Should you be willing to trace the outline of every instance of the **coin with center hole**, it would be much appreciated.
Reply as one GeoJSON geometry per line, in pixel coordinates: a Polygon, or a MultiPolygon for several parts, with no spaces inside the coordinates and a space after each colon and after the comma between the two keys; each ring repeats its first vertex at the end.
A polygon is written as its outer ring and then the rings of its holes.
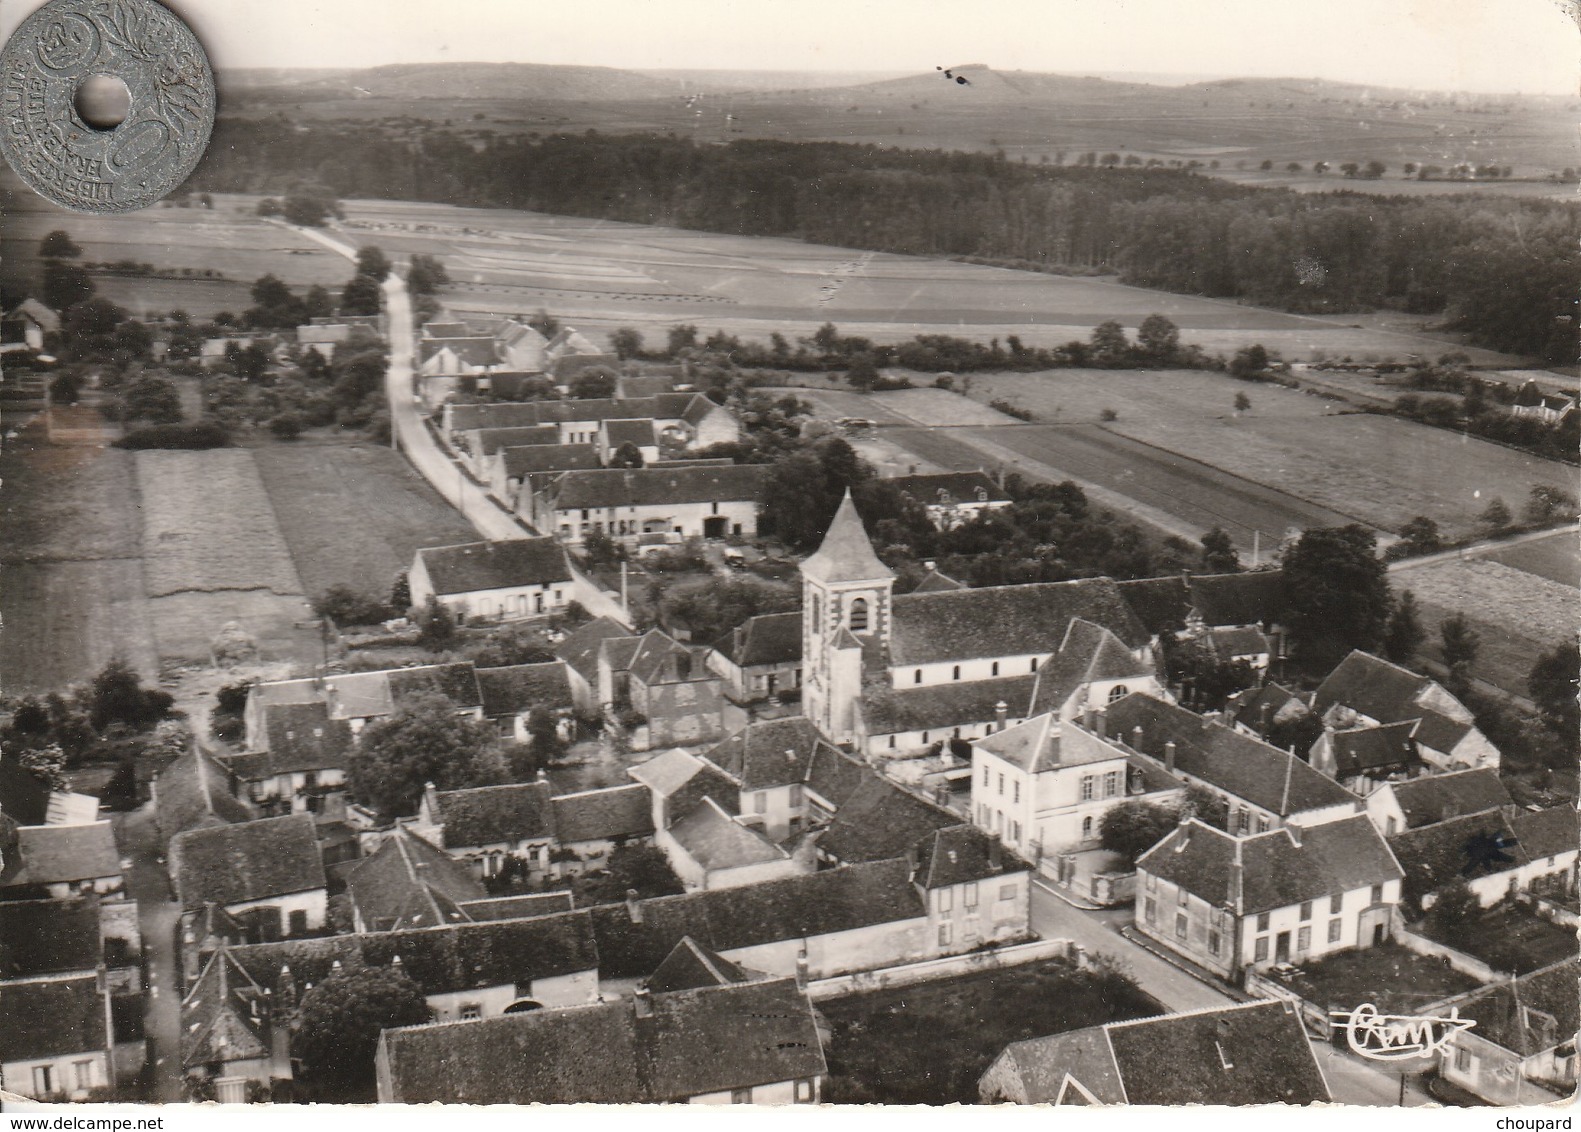
{"type": "Polygon", "coordinates": [[[168,195],[188,178],[203,155],[213,127],[216,99],[213,75],[201,45],[185,23],[154,0],[51,0],[22,23],[0,53],[0,152],[22,180],[43,197],[69,210],[94,213],[124,212],[146,207],[168,195]]]}

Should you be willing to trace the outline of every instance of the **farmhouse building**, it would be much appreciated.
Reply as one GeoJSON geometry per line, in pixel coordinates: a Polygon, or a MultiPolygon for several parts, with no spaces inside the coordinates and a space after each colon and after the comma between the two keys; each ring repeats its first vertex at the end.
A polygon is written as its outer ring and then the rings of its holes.
{"type": "Polygon", "coordinates": [[[553,532],[564,542],[579,546],[590,533],[602,533],[625,543],[675,544],[691,538],[722,539],[731,536],[755,538],[764,471],[761,465],[709,466],[566,471],[533,488],[531,524],[538,530],[553,532]]]}
{"type": "MultiPolygon", "coordinates": [[[[518,445],[499,447],[483,464],[482,474],[492,495],[514,511],[522,506],[524,485],[540,481],[542,477],[565,471],[598,469],[601,465],[597,445],[562,445],[557,442],[553,444],[518,445]]],[[[527,513],[530,513],[531,496],[528,490],[526,498],[527,513]]]]}
{"type": "Polygon", "coordinates": [[[724,701],[721,678],[707,667],[706,650],[680,644],[657,628],[639,637],[608,638],[601,642],[598,663],[600,699],[620,714],[625,713],[633,751],[715,742],[724,735],[724,701]]]}
{"type": "Polygon", "coordinates": [[[475,429],[555,425],[561,444],[596,444],[601,424],[606,419],[652,419],[664,451],[692,450],[740,440],[741,427],[729,410],[698,393],[678,392],[631,399],[575,399],[465,405],[446,404],[443,411],[443,433],[454,445],[459,434],[475,429]]]}
{"type": "Polygon", "coordinates": [[[379,1101],[387,1103],[554,1104],[575,1103],[818,1103],[826,1067],[816,1017],[807,995],[792,978],[725,983],[660,993],[640,989],[631,999],[567,1009],[516,1014],[478,1024],[426,1026],[387,1030],[381,1035],[376,1059],[379,1101]]]}
{"type": "Polygon", "coordinates": [[[115,1082],[111,997],[104,979],[92,972],[73,972],[0,982],[0,1076],[8,1090],[34,1101],[90,1101],[115,1082]]]}
{"type": "Polygon", "coordinates": [[[363,858],[346,874],[346,890],[352,902],[354,927],[357,932],[406,930],[461,922],[471,919],[464,911],[467,902],[486,900],[489,895],[467,863],[453,858],[404,827],[399,825],[370,855],[363,858]]]}
{"type": "MultiPolygon", "coordinates": [[[[226,759],[225,770],[252,804],[267,816],[306,811],[320,814],[330,812],[343,798],[347,760],[355,738],[349,721],[331,718],[328,703],[318,702],[273,704],[263,707],[266,747],[262,750],[243,753],[226,759]]],[[[210,780],[211,770],[200,766],[199,770],[208,784],[208,796],[214,798],[220,788],[210,780]]]]}
{"type": "Polygon", "coordinates": [[[59,314],[36,299],[29,296],[6,312],[0,322],[0,353],[26,352],[41,353],[45,348],[46,335],[58,332],[60,325],[59,314]]]}
{"type": "Polygon", "coordinates": [[[1228,980],[1237,981],[1246,970],[1317,959],[1329,953],[1378,945],[1393,935],[1402,874],[1387,844],[1363,815],[1304,828],[1293,824],[1261,834],[1231,836],[1191,818],[1137,860],[1137,928],[1155,941],[1228,980]]]}
{"type": "Polygon", "coordinates": [[[1362,811],[1362,800],[1297,757],[1181,707],[1143,694],[1132,694],[1109,705],[1096,715],[1096,731],[1140,754],[1189,785],[1197,785],[1216,795],[1227,807],[1229,829],[1236,834],[1258,833],[1288,825],[1314,826],[1351,817],[1362,811]]]}
{"type": "Polygon", "coordinates": [[[1546,1105],[1572,1098],[1577,1084],[1578,979],[1581,975],[1581,962],[1570,959],[1511,980],[1493,985],[1445,1003],[1475,1025],[1455,1032],[1440,1055],[1438,1071],[1447,1080],[1494,1105],[1546,1105]]]}
{"type": "Polygon", "coordinates": [[[108,820],[76,825],[16,826],[0,821],[0,898],[19,898],[25,893],[61,900],[92,893],[111,903],[125,900],[122,868],[112,826],[108,820]]]}
{"type": "Polygon", "coordinates": [[[567,666],[562,661],[551,661],[476,670],[484,718],[496,727],[502,736],[525,744],[531,737],[528,726],[532,711],[542,711],[553,719],[562,738],[568,737],[574,710],[574,703],[567,666]]]}
{"type": "Polygon", "coordinates": [[[1426,775],[1404,781],[1383,783],[1366,800],[1368,815],[1387,838],[1408,829],[1415,829],[1466,815],[1513,805],[1512,799],[1495,770],[1482,768],[1436,775],[1426,775]]]}
{"type": "Polygon", "coordinates": [[[605,640],[631,639],[630,630],[608,617],[597,617],[574,630],[554,650],[556,657],[566,664],[567,674],[576,711],[584,718],[596,718],[613,699],[605,697],[607,690],[600,686],[600,656],[605,640]]]}
{"type": "Polygon", "coordinates": [[[194,829],[177,835],[170,843],[170,869],[178,900],[185,909],[194,910],[214,903],[238,921],[250,923],[263,939],[303,936],[324,927],[327,905],[326,879],[312,814],[298,813],[237,824],[194,829]]]}
{"type": "Polygon", "coordinates": [[[1548,393],[1539,388],[1534,381],[1528,380],[1519,387],[1510,409],[1511,414],[1516,417],[1536,420],[1551,427],[1557,426],[1577,412],[1577,403],[1574,397],[1556,393],[1548,393]]]}
{"type": "Polygon", "coordinates": [[[610,465],[626,446],[635,451],[643,466],[649,465],[660,459],[658,435],[653,420],[646,418],[636,419],[604,419],[600,424],[596,443],[602,463],[610,465]]]}
{"type": "Polygon", "coordinates": [[[1308,760],[1311,766],[1334,779],[1351,792],[1364,797],[1391,780],[1404,780],[1422,772],[1424,766],[1412,737],[1420,725],[1419,721],[1410,720],[1379,726],[1325,731],[1310,750],[1308,760]]]}
{"type": "Polygon", "coordinates": [[[495,620],[519,620],[551,613],[587,596],[582,589],[584,584],[574,575],[563,548],[553,538],[531,538],[418,549],[408,575],[413,605],[421,609],[433,597],[460,619],[495,620]]]}
{"type": "Polygon", "coordinates": [[[260,683],[252,686],[244,712],[246,748],[250,751],[269,749],[266,709],[274,704],[327,703],[331,720],[344,720],[356,735],[370,722],[393,714],[400,701],[419,692],[434,692],[445,696],[455,704],[457,714],[482,720],[482,700],[474,667],[470,661],[367,672],[340,673],[329,676],[260,683]]]}
{"type": "Polygon", "coordinates": [[[0,812],[19,825],[75,825],[92,823],[98,819],[99,803],[97,797],[75,792],[55,790],[21,764],[19,756],[0,753],[0,812]]]}
{"type": "Polygon", "coordinates": [[[992,1063],[979,1082],[982,1103],[1077,1105],[1308,1105],[1331,1102],[1331,1095],[1299,1016],[1285,1002],[1257,1001],[1235,1006],[1115,1023],[1012,1043],[992,1063]]]}
{"type": "Polygon", "coordinates": [[[888,482],[924,509],[935,528],[949,529],[980,517],[993,510],[1011,506],[1011,496],[984,473],[980,472],[956,472],[895,477],[888,482]]]}
{"type": "MultiPolygon", "coordinates": [[[[1063,859],[1066,854],[1097,848],[1104,814],[1117,805],[1136,799],[1163,806],[1174,806],[1184,794],[1184,782],[1155,763],[1108,740],[1078,722],[1047,714],[972,742],[972,820],[980,828],[1003,839],[1011,848],[1037,865],[1046,858],[1063,859]]],[[[1059,867],[1061,881],[1065,879],[1063,862],[1059,867]]]]}
{"type": "Polygon", "coordinates": [[[800,690],[802,671],[802,616],[800,611],[752,616],[714,643],[708,654],[708,665],[723,678],[727,695],[736,704],[748,704],[772,698],[780,693],[794,693],[800,690]]]}
{"type": "Polygon", "coordinates": [[[1511,806],[1462,815],[1397,833],[1386,840],[1404,871],[1404,899],[1413,914],[1431,907],[1443,887],[1463,880],[1485,908],[1514,893],[1529,890],[1536,879],[1551,876],[1562,878],[1565,893],[1575,893],[1577,852],[1581,834],[1574,806],[1562,806],[1533,811],[1511,806]]]}
{"type": "Polygon", "coordinates": [[[569,327],[561,327],[548,341],[545,351],[548,372],[559,382],[564,383],[587,369],[618,365],[619,359],[614,353],[596,345],[583,334],[569,327]]]}
{"type": "Polygon", "coordinates": [[[1500,764],[1499,752],[1476,727],[1472,713],[1437,682],[1367,653],[1354,650],[1330,673],[1314,695],[1312,707],[1328,730],[1349,729],[1412,721],[1418,722],[1412,736],[1423,760],[1436,770],[1459,770],[1482,766],[1497,770],[1500,764]]]}

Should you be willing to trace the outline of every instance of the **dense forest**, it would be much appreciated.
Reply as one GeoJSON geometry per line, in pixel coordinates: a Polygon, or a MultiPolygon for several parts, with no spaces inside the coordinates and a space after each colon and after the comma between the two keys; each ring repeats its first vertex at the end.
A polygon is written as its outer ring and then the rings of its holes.
{"type": "Polygon", "coordinates": [[[1350,193],[1306,194],[1236,186],[1186,170],[1025,165],[994,155],[899,150],[856,145],[745,140],[715,146],[655,135],[501,135],[464,139],[439,127],[409,134],[300,125],[279,119],[222,121],[191,189],[274,193],[308,180],[346,197],[378,197],[521,209],[747,235],[788,236],[831,245],[912,254],[969,257],[1055,269],[1111,269],[1133,284],[1312,313],[1354,312],[1384,307],[1444,316],[1480,345],[1566,364],[1576,361],[1576,301],[1581,288],[1581,212],[1565,202],[1474,197],[1385,197],[1350,193]]]}

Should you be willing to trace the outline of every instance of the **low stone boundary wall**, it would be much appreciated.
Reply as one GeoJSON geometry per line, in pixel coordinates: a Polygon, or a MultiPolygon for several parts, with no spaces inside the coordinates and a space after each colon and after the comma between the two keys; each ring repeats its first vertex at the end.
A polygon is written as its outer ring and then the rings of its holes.
{"type": "Polygon", "coordinates": [[[1440,958],[1446,961],[1451,968],[1486,983],[1507,979],[1510,975],[1495,970],[1487,964],[1464,952],[1424,936],[1413,933],[1402,927],[1396,931],[1395,938],[1401,945],[1418,954],[1440,958]]]}
{"type": "Polygon", "coordinates": [[[1085,962],[1085,950],[1072,941],[1064,939],[1035,941],[813,981],[808,984],[808,994],[815,1001],[896,987],[908,986],[953,976],[1012,967],[1054,958],[1073,959],[1080,964],[1085,962]]]}

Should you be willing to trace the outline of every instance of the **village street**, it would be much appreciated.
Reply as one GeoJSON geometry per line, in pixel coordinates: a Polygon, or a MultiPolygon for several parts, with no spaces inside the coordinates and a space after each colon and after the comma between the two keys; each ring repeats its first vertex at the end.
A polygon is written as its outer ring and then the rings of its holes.
{"type": "MultiPolygon", "coordinates": [[[[418,412],[414,397],[413,364],[414,325],[410,296],[403,278],[393,269],[383,282],[388,320],[389,363],[386,381],[392,433],[400,449],[419,473],[476,528],[483,539],[504,540],[526,538],[531,534],[516,517],[502,508],[442,450],[418,412]]],[[[358,249],[313,228],[293,229],[354,263],[358,249]]]]}
{"type": "Polygon", "coordinates": [[[168,877],[161,859],[161,839],[151,804],[140,810],[114,816],[118,850],[131,865],[124,875],[128,898],[136,901],[143,945],[147,992],[144,1015],[145,1035],[148,1046],[149,1098],[164,1104],[183,1100],[180,1040],[180,984],[175,943],[180,908],[172,899],[168,877]]]}

